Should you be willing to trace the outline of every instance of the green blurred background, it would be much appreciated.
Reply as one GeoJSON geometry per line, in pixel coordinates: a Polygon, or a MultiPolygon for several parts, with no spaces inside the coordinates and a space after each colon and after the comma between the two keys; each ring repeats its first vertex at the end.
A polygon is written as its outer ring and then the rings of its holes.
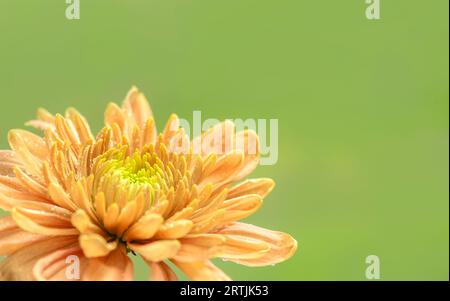
{"type": "MultiPolygon", "coordinates": [[[[202,110],[203,118],[279,118],[279,162],[274,166],[261,166],[253,176],[270,176],[276,180],[277,186],[260,211],[247,220],[258,225],[291,233],[299,242],[299,250],[291,260],[273,267],[249,268],[226,262],[217,262],[235,280],[365,280],[365,257],[374,253],[381,258],[381,280],[449,280],[448,111],[448,1],[381,0],[381,21],[370,21],[365,18],[365,0],[126,0],[81,0],[81,20],[71,22],[65,18],[65,0],[1,0],[0,5],[0,147],[7,148],[7,129],[23,127],[24,122],[33,117],[38,106],[62,113],[67,106],[75,106],[88,118],[96,131],[101,127],[105,105],[111,101],[120,102],[134,83],[150,98],[160,129],[172,111],[189,120],[193,110],[202,110]]],[[[137,259],[136,279],[147,279],[146,266],[137,259]]]]}

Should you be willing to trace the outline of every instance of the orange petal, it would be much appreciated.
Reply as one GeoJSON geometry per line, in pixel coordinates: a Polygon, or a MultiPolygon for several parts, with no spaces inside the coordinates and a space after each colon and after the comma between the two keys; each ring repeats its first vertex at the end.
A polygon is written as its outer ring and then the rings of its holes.
{"type": "Polygon", "coordinates": [[[162,199],[164,200],[158,200],[157,203],[147,210],[145,214],[152,214],[150,213],[158,214],[164,216],[165,214],[168,210],[169,205],[169,201],[166,199],[162,199]]]}
{"type": "Polygon", "coordinates": [[[57,237],[51,238],[31,244],[13,253],[0,262],[0,280],[18,280],[22,281],[31,280],[35,280],[32,270],[36,262],[41,258],[57,250],[76,244],[78,236],[67,236],[65,237],[57,237]]]}
{"type": "Polygon", "coordinates": [[[169,142],[172,137],[176,134],[178,130],[180,125],[178,116],[175,114],[171,114],[168,120],[162,133],[163,137],[163,140],[165,144],[169,145],[169,142]]]}
{"type": "Polygon", "coordinates": [[[19,180],[14,177],[4,176],[0,175],[0,191],[9,191],[7,190],[21,191],[23,188],[19,180]]]}
{"type": "Polygon", "coordinates": [[[104,225],[106,229],[107,230],[111,233],[115,232],[115,230],[117,226],[117,221],[120,213],[120,209],[116,202],[114,203],[108,207],[104,220],[104,225]]]}
{"type": "Polygon", "coordinates": [[[174,259],[181,262],[195,262],[204,261],[216,256],[218,251],[221,250],[221,246],[225,243],[226,239],[224,236],[215,234],[200,234],[198,235],[191,235],[179,240],[182,244],[180,249],[174,259]]]}
{"type": "Polygon", "coordinates": [[[78,208],[75,204],[70,197],[59,184],[54,183],[50,183],[48,190],[50,197],[56,205],[72,211],[74,211],[78,208]]]}
{"type": "Polygon", "coordinates": [[[212,212],[213,212],[222,206],[226,198],[228,193],[227,189],[223,189],[222,191],[215,196],[210,199],[206,200],[202,205],[202,207],[197,210],[196,211],[193,215],[191,219],[196,222],[200,219],[201,219],[206,215],[212,212]]]}
{"type": "Polygon", "coordinates": [[[84,117],[76,110],[73,108],[69,108],[66,112],[66,118],[70,119],[80,140],[82,146],[93,140],[94,138],[92,134],[88,123],[84,117]]]}
{"type": "Polygon", "coordinates": [[[14,170],[15,164],[7,162],[2,162],[0,159],[0,175],[3,176],[14,176],[14,170]]]}
{"type": "Polygon", "coordinates": [[[12,218],[9,215],[8,217],[0,218],[0,256],[5,256],[10,254],[26,246],[36,242],[47,238],[46,236],[40,235],[35,234],[24,231],[18,227],[12,218]]]}
{"type": "Polygon", "coordinates": [[[121,236],[125,230],[127,230],[129,227],[135,220],[137,213],[137,204],[135,200],[128,202],[125,206],[121,211],[117,220],[117,227],[116,232],[117,236],[121,236]]]}
{"type": "Polygon", "coordinates": [[[68,236],[75,235],[79,233],[77,229],[73,228],[69,222],[70,226],[66,225],[67,221],[57,214],[50,214],[44,210],[41,214],[39,211],[30,210],[18,207],[14,207],[12,211],[12,216],[17,225],[24,230],[32,233],[53,236],[68,236]],[[49,220],[45,220],[48,216],[49,220]],[[55,226],[51,223],[54,222],[55,226]]]}
{"type": "Polygon", "coordinates": [[[17,228],[17,226],[13,219],[9,216],[1,218],[0,219],[0,233],[4,231],[12,230],[13,229],[17,228]]]}
{"type": "Polygon", "coordinates": [[[221,206],[221,208],[224,208],[231,211],[232,210],[243,210],[241,211],[248,210],[253,211],[261,206],[262,202],[262,197],[256,194],[248,194],[250,195],[246,195],[230,199],[225,200],[221,206]]]}
{"type": "Polygon", "coordinates": [[[15,165],[20,165],[20,162],[16,157],[13,151],[0,150],[0,176],[8,176],[13,177],[15,176],[14,169],[15,165]]]}
{"type": "Polygon", "coordinates": [[[17,179],[21,182],[22,186],[26,188],[29,192],[37,195],[43,198],[48,198],[48,191],[46,187],[41,183],[37,181],[28,175],[20,168],[16,166],[14,168],[14,172],[17,179]]]}
{"type": "Polygon", "coordinates": [[[121,248],[117,248],[107,256],[98,258],[93,258],[88,261],[85,267],[82,272],[82,281],[133,281],[133,265],[131,261],[121,248]]]}
{"type": "Polygon", "coordinates": [[[269,244],[263,241],[245,236],[237,235],[225,235],[226,241],[220,248],[220,249],[215,256],[230,259],[253,259],[262,257],[271,250],[269,244]]]}
{"type": "MultiPolygon", "coordinates": [[[[9,187],[1,183],[0,184],[0,208],[7,211],[11,211],[13,207],[20,205],[20,204],[29,202],[36,203],[45,203],[50,205],[51,201],[47,199],[38,196],[26,190],[22,190],[23,188],[16,189],[12,187],[9,187]]],[[[17,184],[17,182],[12,182],[9,184],[13,185],[17,184]]]]}
{"type": "Polygon", "coordinates": [[[96,196],[94,202],[95,210],[96,214],[101,222],[103,222],[106,214],[106,203],[105,196],[104,192],[98,192],[96,196]]]}
{"type": "Polygon", "coordinates": [[[244,152],[244,159],[239,171],[234,177],[233,181],[237,181],[245,177],[251,173],[259,164],[260,150],[259,140],[258,136],[254,131],[250,130],[246,130],[236,134],[236,150],[244,152]]]}
{"type": "Polygon", "coordinates": [[[246,196],[240,197],[233,199],[225,201],[221,208],[225,210],[224,216],[220,222],[220,224],[225,225],[245,218],[251,215],[257,211],[261,207],[262,203],[262,198],[258,195],[248,195],[246,196]]]}
{"type": "Polygon", "coordinates": [[[146,122],[144,128],[142,132],[141,143],[142,141],[141,146],[145,146],[151,144],[155,144],[157,136],[157,132],[155,124],[153,118],[149,118],[146,122]]]}
{"type": "Polygon", "coordinates": [[[224,218],[226,211],[225,209],[221,209],[203,216],[201,221],[195,221],[195,225],[191,233],[195,234],[204,233],[209,231],[215,228],[221,223],[224,218]]]}
{"type": "Polygon", "coordinates": [[[16,150],[15,147],[23,146],[35,157],[41,160],[44,160],[48,158],[49,152],[47,145],[43,138],[28,131],[24,130],[17,129],[9,131],[8,136],[11,140],[10,141],[14,147],[13,149],[15,152],[16,158],[21,162],[23,161],[20,155],[21,151],[20,149],[16,150]]]}
{"type": "Polygon", "coordinates": [[[170,152],[176,153],[179,154],[188,154],[190,150],[190,142],[189,137],[186,133],[184,128],[179,128],[177,131],[170,139],[167,143],[170,152]]]}
{"type": "Polygon", "coordinates": [[[36,120],[32,120],[26,123],[27,126],[31,126],[36,128],[40,130],[44,130],[44,131],[48,129],[54,128],[55,117],[50,113],[46,110],[42,108],[39,108],[37,112],[37,118],[36,120]]]}
{"type": "Polygon", "coordinates": [[[109,242],[109,243],[99,234],[92,233],[90,234],[84,234],[80,235],[79,240],[80,245],[86,257],[90,258],[101,257],[108,255],[109,253],[117,248],[117,241],[109,242]]]}
{"type": "Polygon", "coordinates": [[[258,179],[250,179],[243,182],[231,188],[228,193],[228,198],[233,198],[245,195],[252,194],[258,194],[262,198],[266,197],[273,189],[276,183],[271,179],[267,178],[260,178],[258,179]]]}
{"type": "Polygon", "coordinates": [[[126,117],[124,113],[121,108],[119,108],[116,104],[112,103],[110,103],[107,107],[106,111],[105,112],[105,124],[109,126],[114,126],[112,125],[117,124],[121,131],[124,131],[126,122],[126,117]]]}
{"type": "Polygon", "coordinates": [[[14,207],[20,204],[22,200],[18,200],[14,198],[12,198],[2,193],[2,190],[0,190],[0,209],[2,209],[6,211],[11,211],[13,207],[14,207]]]}
{"type": "Polygon", "coordinates": [[[231,279],[222,271],[209,261],[199,262],[194,262],[190,263],[173,260],[174,264],[180,268],[191,280],[198,281],[230,281],[231,279]]]}
{"type": "Polygon", "coordinates": [[[70,266],[71,262],[66,260],[75,255],[78,260],[78,272],[81,274],[81,272],[87,259],[85,258],[81,249],[78,245],[69,247],[57,250],[39,259],[36,263],[33,268],[33,274],[36,280],[41,281],[77,281],[81,279],[81,275],[72,275],[67,272],[71,272],[70,266]]]}
{"type": "Polygon", "coordinates": [[[27,172],[38,178],[42,178],[42,163],[48,156],[48,149],[44,140],[41,138],[29,132],[21,130],[11,130],[8,134],[9,143],[11,147],[14,151],[18,159],[25,167],[27,172]]]}
{"type": "Polygon", "coordinates": [[[184,244],[190,244],[207,247],[211,247],[220,245],[224,243],[226,239],[223,235],[217,234],[212,234],[206,233],[208,234],[191,234],[179,240],[184,244]]]}
{"type": "Polygon", "coordinates": [[[152,111],[148,102],[145,96],[141,93],[139,91],[136,87],[132,87],[128,93],[123,104],[123,108],[128,116],[132,117],[132,119],[140,128],[144,125],[147,120],[153,116],[152,111]]]}
{"type": "Polygon", "coordinates": [[[226,236],[229,235],[233,235],[233,237],[246,237],[252,241],[257,240],[268,244],[270,250],[260,257],[252,259],[231,259],[229,260],[243,265],[250,266],[264,266],[276,264],[286,260],[292,256],[297,251],[297,242],[289,235],[283,232],[273,231],[245,223],[234,223],[216,232],[226,236]]]}
{"type": "Polygon", "coordinates": [[[157,262],[159,263],[154,262],[150,262],[149,265],[151,269],[150,280],[155,281],[175,281],[179,280],[175,273],[168,265],[163,262],[157,262]]]}
{"type": "Polygon", "coordinates": [[[50,123],[54,123],[55,117],[49,112],[46,109],[40,108],[37,111],[37,118],[42,121],[44,121],[50,123]]]}
{"type": "Polygon", "coordinates": [[[79,209],[83,209],[89,216],[93,220],[97,220],[97,217],[94,211],[94,205],[91,199],[91,194],[90,196],[88,185],[89,187],[88,180],[93,179],[93,175],[88,178],[83,178],[79,181],[72,184],[71,191],[71,195],[72,199],[79,209]]]}
{"type": "Polygon", "coordinates": [[[134,251],[138,252],[146,261],[151,262],[159,262],[171,258],[176,255],[179,250],[181,245],[178,240],[161,240],[153,242],[146,244],[139,244],[129,243],[128,247],[134,251]]]}
{"type": "Polygon", "coordinates": [[[18,159],[13,151],[7,150],[0,150],[0,162],[7,162],[16,164],[20,164],[20,163],[19,159],[18,159]]]}
{"type": "Polygon", "coordinates": [[[227,154],[223,156],[218,160],[210,171],[205,171],[200,182],[201,186],[212,183],[218,186],[231,182],[232,178],[240,169],[242,163],[244,158],[243,153],[239,152],[233,152],[227,154]]]}
{"type": "Polygon", "coordinates": [[[44,226],[52,227],[65,228],[72,228],[70,220],[72,213],[68,210],[55,205],[46,203],[30,201],[23,201],[20,205],[15,207],[14,210],[30,219],[34,222],[44,226]]]}
{"type": "Polygon", "coordinates": [[[163,222],[163,218],[158,214],[154,214],[150,213],[142,217],[134,224],[127,230],[123,238],[125,241],[146,240],[152,238],[163,222]]]}
{"type": "Polygon", "coordinates": [[[72,225],[80,231],[80,233],[85,234],[93,233],[102,234],[103,230],[92,221],[84,210],[80,209],[73,213],[71,217],[71,221],[72,225]]]}
{"type": "Polygon", "coordinates": [[[194,150],[194,153],[199,154],[205,156],[209,154],[214,153],[221,155],[225,154],[231,151],[234,147],[235,126],[232,121],[227,120],[217,124],[213,127],[205,132],[200,136],[195,138],[192,142],[192,146],[194,150]]]}
{"type": "Polygon", "coordinates": [[[184,236],[188,234],[192,228],[193,228],[194,224],[191,220],[177,220],[177,221],[165,223],[166,224],[162,225],[156,234],[156,238],[161,239],[176,239],[184,236]]]}
{"type": "Polygon", "coordinates": [[[80,143],[81,145],[80,139],[73,125],[73,122],[69,119],[64,118],[62,115],[58,114],[56,116],[55,123],[56,129],[55,127],[55,132],[61,140],[65,141],[65,145],[70,145],[71,147],[76,153],[78,156],[80,149],[80,143]]]}

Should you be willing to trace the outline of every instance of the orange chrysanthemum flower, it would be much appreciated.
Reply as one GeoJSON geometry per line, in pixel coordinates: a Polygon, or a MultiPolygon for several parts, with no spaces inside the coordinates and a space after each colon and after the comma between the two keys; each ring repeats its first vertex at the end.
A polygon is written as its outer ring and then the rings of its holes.
{"type": "Polygon", "coordinates": [[[250,174],[259,162],[259,147],[257,134],[248,130],[236,133],[233,122],[227,121],[219,124],[191,142],[180,127],[178,118],[173,114],[162,132],[158,136],[149,103],[137,89],[133,88],[128,94],[121,108],[114,104],[109,105],[105,114],[105,126],[95,138],[85,120],[75,109],[69,109],[64,116],[54,116],[44,110],[38,110],[38,119],[28,123],[44,132],[44,138],[24,130],[10,130],[8,138],[12,150],[0,151],[0,208],[11,212],[10,216],[0,219],[0,256],[7,256],[0,264],[0,280],[66,280],[66,258],[73,255],[79,258],[81,280],[133,280],[133,267],[128,255],[137,253],[149,264],[151,280],[177,280],[176,274],[167,263],[172,263],[193,280],[230,280],[209,259],[220,258],[248,266],[264,266],[278,263],[287,259],[296,251],[297,243],[291,236],[238,221],[252,214],[261,206],[262,200],[274,187],[274,182],[268,178],[253,179],[234,184],[250,174]],[[198,144],[200,152],[193,151],[198,144]]]}

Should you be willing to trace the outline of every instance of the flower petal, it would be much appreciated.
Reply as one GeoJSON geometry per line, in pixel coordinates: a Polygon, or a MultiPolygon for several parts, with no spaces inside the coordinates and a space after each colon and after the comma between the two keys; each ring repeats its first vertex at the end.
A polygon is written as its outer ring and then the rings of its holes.
{"type": "Polygon", "coordinates": [[[244,159],[239,171],[234,177],[233,181],[237,181],[245,177],[251,173],[259,164],[260,150],[259,140],[258,136],[255,131],[250,130],[246,130],[236,134],[236,150],[244,152],[244,159]]]}
{"type": "Polygon", "coordinates": [[[14,169],[15,166],[20,164],[13,151],[1,150],[0,151],[0,176],[8,176],[13,177],[15,176],[14,169]]]}
{"type": "Polygon", "coordinates": [[[271,179],[267,178],[260,178],[258,179],[250,179],[243,182],[231,188],[228,193],[228,198],[232,198],[239,197],[244,195],[253,194],[258,194],[262,198],[266,197],[273,189],[276,183],[271,179]]]}
{"type": "Polygon", "coordinates": [[[42,163],[48,156],[48,149],[45,142],[42,138],[35,135],[29,132],[21,130],[11,130],[8,134],[8,138],[10,146],[14,151],[18,159],[24,166],[29,173],[39,179],[42,177],[42,163]]]}
{"type": "Polygon", "coordinates": [[[46,110],[42,108],[39,108],[37,112],[37,119],[29,121],[25,124],[28,126],[34,127],[34,128],[45,131],[45,130],[54,128],[55,117],[50,113],[46,110]]]}
{"type": "Polygon", "coordinates": [[[133,265],[131,261],[121,248],[117,248],[117,249],[111,252],[108,256],[97,258],[93,258],[88,261],[85,268],[82,272],[82,281],[133,281],[133,265]]]}
{"type": "Polygon", "coordinates": [[[18,280],[22,281],[31,280],[35,280],[32,270],[36,262],[41,258],[56,250],[72,245],[76,244],[77,240],[77,236],[67,236],[63,237],[55,237],[34,243],[16,251],[0,262],[0,280],[18,280]]]}
{"type": "MultiPolygon", "coordinates": [[[[51,205],[51,201],[33,194],[26,190],[20,187],[16,188],[6,186],[2,183],[0,183],[0,208],[7,211],[11,211],[13,207],[21,205],[23,203],[42,203],[46,204],[51,205]]],[[[9,184],[14,185],[18,183],[18,182],[12,182],[9,184]]]]}
{"type": "Polygon", "coordinates": [[[41,225],[50,227],[67,228],[73,228],[70,221],[72,213],[68,210],[55,205],[40,202],[28,201],[23,201],[20,205],[15,207],[13,210],[25,216],[35,222],[41,225]]]}
{"type": "Polygon", "coordinates": [[[80,281],[81,275],[71,274],[71,272],[76,272],[81,273],[87,260],[79,246],[75,245],[70,247],[57,250],[39,259],[33,267],[33,274],[36,280],[41,281],[80,281]],[[77,257],[78,261],[77,271],[72,271],[69,259],[71,255],[77,257]]]}
{"type": "Polygon", "coordinates": [[[54,183],[50,183],[48,189],[49,194],[54,203],[59,206],[69,210],[74,211],[78,208],[76,204],[73,202],[68,193],[66,193],[62,187],[58,184],[54,183]]]}
{"type": "Polygon", "coordinates": [[[106,111],[105,112],[105,124],[112,127],[115,123],[119,127],[121,131],[124,131],[126,123],[126,118],[125,114],[120,107],[113,103],[110,103],[107,107],[106,111]]]}
{"type": "Polygon", "coordinates": [[[223,155],[233,150],[234,146],[235,128],[234,123],[228,120],[217,124],[205,132],[201,136],[194,138],[191,144],[193,148],[195,154],[198,154],[204,157],[212,153],[223,155]]]}
{"type": "Polygon", "coordinates": [[[8,132],[8,137],[12,143],[12,147],[19,162],[24,162],[20,156],[21,150],[16,148],[20,148],[20,146],[23,146],[30,151],[33,156],[41,160],[47,159],[49,155],[49,151],[45,140],[41,137],[37,135],[25,130],[16,129],[8,132]]]}
{"type": "Polygon", "coordinates": [[[255,194],[256,195],[247,195],[233,199],[225,201],[221,208],[225,210],[224,216],[220,222],[220,224],[224,225],[246,218],[254,213],[260,208],[262,204],[262,200],[260,196],[255,194]]]}
{"type": "Polygon", "coordinates": [[[118,245],[117,241],[109,242],[106,241],[105,238],[100,235],[95,233],[85,234],[80,235],[79,240],[80,245],[86,257],[91,258],[102,257],[108,255],[112,251],[116,249],[118,245]]]}
{"type": "Polygon", "coordinates": [[[135,220],[137,213],[137,202],[133,200],[133,201],[128,202],[125,206],[121,211],[117,220],[117,227],[116,232],[115,232],[117,236],[122,236],[123,232],[126,231],[135,220]]]}
{"type": "Polygon", "coordinates": [[[49,214],[46,212],[42,212],[42,214],[38,212],[33,210],[29,210],[19,207],[14,207],[12,211],[12,216],[17,225],[24,230],[32,233],[53,236],[68,236],[75,235],[79,233],[77,229],[73,228],[71,224],[66,226],[64,219],[60,218],[60,216],[49,214]],[[52,220],[49,222],[44,220],[48,217],[52,220]],[[51,224],[51,222],[55,222],[55,225],[51,224]]]}
{"type": "Polygon", "coordinates": [[[156,238],[161,239],[177,239],[184,236],[190,232],[194,225],[194,223],[190,220],[176,220],[178,221],[170,222],[166,223],[162,225],[156,234],[156,238]]]}
{"type": "Polygon", "coordinates": [[[0,256],[5,256],[10,254],[26,246],[36,242],[48,238],[44,236],[31,233],[24,231],[18,227],[12,218],[9,215],[8,217],[0,218],[0,256]]]}
{"type": "Polygon", "coordinates": [[[220,250],[216,254],[216,256],[228,259],[253,259],[262,257],[271,250],[270,245],[266,242],[256,239],[245,236],[237,235],[233,235],[225,235],[226,240],[224,244],[220,247],[220,250]]]}
{"type": "Polygon", "coordinates": [[[156,128],[155,123],[152,117],[146,121],[144,128],[142,132],[141,142],[141,146],[145,146],[151,144],[155,144],[157,136],[157,132],[156,128]]]}
{"type": "Polygon", "coordinates": [[[13,207],[19,205],[21,201],[7,196],[8,195],[3,194],[1,188],[0,191],[0,209],[7,211],[11,211],[13,207]]]}
{"type": "Polygon", "coordinates": [[[81,145],[86,145],[89,141],[93,141],[94,138],[92,134],[88,123],[84,117],[76,110],[73,108],[69,108],[66,112],[66,118],[67,118],[72,121],[75,131],[78,136],[81,143],[81,145]]]}
{"type": "Polygon", "coordinates": [[[150,276],[150,280],[155,281],[177,281],[178,279],[177,275],[175,273],[166,263],[162,262],[152,262],[148,263],[151,270],[150,276]]]}
{"type": "Polygon", "coordinates": [[[102,234],[103,230],[99,227],[92,221],[84,210],[80,209],[79,208],[71,217],[71,221],[72,225],[80,231],[80,233],[85,234],[93,233],[102,234]]]}
{"type": "Polygon", "coordinates": [[[227,210],[252,210],[252,211],[260,207],[262,203],[262,197],[256,194],[248,194],[250,195],[246,195],[230,199],[225,200],[221,206],[221,208],[225,208],[227,210]]]}
{"type": "Polygon", "coordinates": [[[221,157],[217,161],[211,168],[210,170],[205,170],[207,167],[204,169],[200,185],[202,187],[207,184],[212,183],[219,187],[232,181],[232,179],[236,173],[240,170],[244,157],[243,152],[233,152],[225,155],[221,157]]]}
{"type": "Polygon", "coordinates": [[[14,170],[15,164],[7,162],[2,162],[0,159],[0,175],[3,176],[14,176],[14,170]]]}
{"type": "Polygon", "coordinates": [[[139,127],[143,127],[146,121],[153,116],[153,114],[149,104],[144,94],[140,93],[136,87],[132,87],[128,93],[123,104],[123,108],[128,116],[132,117],[132,119],[139,127]]]}
{"type": "Polygon", "coordinates": [[[169,143],[172,137],[173,137],[177,134],[180,124],[178,116],[175,114],[171,114],[168,120],[162,133],[162,137],[165,144],[169,146],[170,145],[169,143]]]}
{"type": "Polygon", "coordinates": [[[41,183],[40,183],[28,175],[20,168],[16,166],[14,168],[14,172],[16,177],[24,188],[31,193],[36,195],[42,198],[44,198],[48,199],[48,191],[46,187],[41,183]]]}
{"type": "Polygon", "coordinates": [[[117,228],[117,221],[120,213],[120,209],[117,203],[114,203],[108,207],[104,220],[104,225],[107,231],[108,230],[110,233],[114,233],[116,228],[117,228]]]}
{"type": "Polygon", "coordinates": [[[79,156],[81,148],[81,143],[80,138],[76,129],[73,124],[72,120],[65,118],[61,115],[57,113],[55,120],[55,128],[54,132],[57,134],[58,138],[65,142],[66,145],[71,147],[71,149],[79,156]]]}
{"type": "Polygon", "coordinates": [[[216,234],[199,234],[197,235],[189,235],[184,238],[180,239],[181,247],[174,259],[181,262],[195,262],[204,261],[216,256],[219,251],[221,250],[221,246],[225,243],[226,239],[224,236],[216,234]]]}
{"type": "Polygon", "coordinates": [[[125,241],[146,240],[152,238],[163,222],[163,218],[158,214],[154,214],[150,213],[142,217],[126,231],[123,238],[125,241]]]}
{"type": "Polygon", "coordinates": [[[231,279],[222,271],[209,261],[199,262],[194,262],[190,263],[173,260],[174,264],[180,268],[191,280],[198,281],[230,281],[231,279]]]}
{"type": "Polygon", "coordinates": [[[221,224],[223,220],[226,213],[226,209],[221,209],[203,216],[201,221],[195,221],[195,225],[191,232],[193,234],[197,234],[209,232],[211,230],[215,228],[220,224],[221,224]]]}
{"type": "Polygon", "coordinates": [[[181,245],[178,240],[161,240],[145,244],[141,244],[129,243],[128,247],[134,251],[138,252],[146,261],[151,262],[159,262],[171,258],[176,255],[179,250],[181,245]]]}
{"type": "Polygon", "coordinates": [[[262,257],[251,259],[239,258],[235,256],[237,258],[230,258],[231,261],[248,266],[264,266],[276,264],[286,260],[292,256],[297,249],[297,242],[289,235],[283,232],[273,231],[245,223],[234,223],[216,232],[225,236],[230,235],[235,238],[238,237],[246,237],[250,240],[253,241],[257,240],[261,242],[267,243],[270,249],[269,251],[264,253],[262,257]]]}

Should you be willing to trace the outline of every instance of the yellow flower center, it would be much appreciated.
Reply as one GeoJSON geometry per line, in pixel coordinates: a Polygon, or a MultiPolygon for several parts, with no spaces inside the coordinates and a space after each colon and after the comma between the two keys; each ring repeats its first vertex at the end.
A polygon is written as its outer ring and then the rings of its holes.
{"type": "Polygon", "coordinates": [[[139,194],[143,194],[146,201],[146,207],[151,205],[156,193],[161,190],[161,187],[165,187],[166,180],[165,179],[164,167],[154,152],[142,151],[135,151],[132,155],[127,155],[127,147],[112,149],[97,159],[93,170],[95,175],[93,188],[94,194],[101,192],[105,193],[107,207],[116,202],[122,209],[128,201],[133,201],[139,194]]]}
{"type": "MultiPolygon", "coordinates": [[[[89,172],[90,176],[86,180],[86,184],[89,188],[88,192],[93,202],[94,212],[101,228],[114,243],[119,243],[125,246],[143,234],[135,229],[147,223],[151,225],[160,218],[167,219],[181,211],[193,201],[192,207],[199,202],[197,198],[198,192],[192,181],[191,174],[187,167],[192,162],[183,155],[168,154],[164,145],[150,145],[131,151],[129,146],[120,146],[109,150],[95,159],[89,172]]],[[[174,231],[166,228],[170,226],[163,226],[161,231],[174,231]]],[[[144,227],[144,232],[150,230],[144,227]]],[[[192,228],[192,221],[188,226],[192,228]]]]}
{"type": "Polygon", "coordinates": [[[110,160],[107,164],[111,166],[111,170],[114,174],[119,176],[123,181],[126,181],[131,184],[144,185],[142,186],[148,185],[154,187],[158,187],[158,171],[157,166],[152,166],[150,162],[150,155],[148,154],[140,155],[139,152],[135,152],[131,157],[128,157],[124,160],[116,159],[110,160]]]}
{"type": "Polygon", "coordinates": [[[183,208],[188,197],[189,176],[186,167],[186,162],[184,157],[174,155],[170,160],[161,146],[155,150],[155,146],[150,145],[130,153],[130,148],[126,146],[114,148],[96,158],[90,171],[91,175],[88,181],[96,215],[101,226],[112,239],[125,244],[130,238],[126,231],[147,214],[150,208],[159,208],[163,205],[167,207],[167,214],[183,208]]]}

